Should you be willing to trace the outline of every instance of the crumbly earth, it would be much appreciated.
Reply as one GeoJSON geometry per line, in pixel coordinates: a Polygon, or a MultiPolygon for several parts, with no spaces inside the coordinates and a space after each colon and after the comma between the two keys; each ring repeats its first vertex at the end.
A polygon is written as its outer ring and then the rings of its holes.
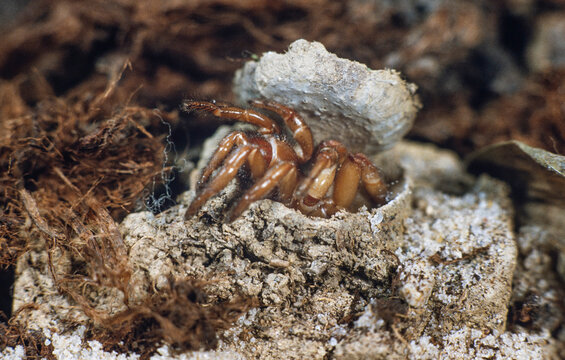
{"type": "MultiPolygon", "coordinates": [[[[167,285],[169,275],[214,278],[206,289],[213,299],[224,300],[240,295],[256,297],[259,304],[239,319],[236,326],[222,333],[218,352],[204,352],[182,355],[176,358],[201,358],[324,359],[409,358],[414,359],[503,358],[557,358],[562,345],[549,335],[558,315],[539,318],[535,327],[513,326],[512,331],[507,328],[508,310],[514,296],[522,300],[526,288],[533,287],[548,304],[560,283],[543,248],[536,252],[535,245],[544,239],[536,235],[544,230],[531,225],[514,232],[512,204],[505,184],[485,176],[475,179],[465,174],[458,159],[449,152],[418,144],[401,143],[382,157],[389,161],[400,163],[406,171],[391,202],[380,209],[361,210],[355,214],[340,213],[331,219],[312,219],[271,200],[257,202],[231,225],[224,222],[226,211],[238,193],[236,184],[232,184],[203,207],[197,216],[185,222],[183,214],[194,193],[186,192],[176,207],[156,216],[146,212],[132,214],[125,219],[121,227],[138,287],[131,290],[130,299],[142,299],[149,285],[159,288],[167,285]],[[512,278],[517,285],[512,293],[512,278]]],[[[68,310],[74,308],[51,287],[38,249],[31,258],[40,260],[19,262],[15,309],[28,302],[40,302],[38,309],[27,312],[57,332],[59,319],[76,315],[68,310]]],[[[49,334],[61,348],[80,339],[80,334],[49,334]]],[[[102,294],[100,306],[111,310],[120,308],[122,299],[102,294]]],[[[154,359],[172,358],[165,346],[154,359]]],[[[2,354],[16,357],[17,349],[6,349],[2,354]]],[[[85,349],[98,349],[94,343],[80,345],[85,349]]]]}

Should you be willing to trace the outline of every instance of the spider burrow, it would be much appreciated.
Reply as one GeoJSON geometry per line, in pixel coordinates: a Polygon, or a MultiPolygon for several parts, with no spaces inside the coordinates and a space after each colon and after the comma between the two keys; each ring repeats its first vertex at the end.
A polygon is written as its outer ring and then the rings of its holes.
{"type": "Polygon", "coordinates": [[[350,154],[344,145],[335,140],[327,140],[320,143],[314,155],[314,146],[312,132],[300,115],[291,108],[269,100],[252,100],[251,105],[277,114],[289,129],[296,145],[287,140],[276,122],[266,115],[252,109],[244,109],[225,104],[205,101],[187,101],[182,105],[185,111],[198,110],[207,111],[220,118],[236,120],[257,126],[257,132],[234,131],[222,139],[207,165],[203,170],[197,185],[196,196],[185,213],[185,218],[189,220],[212,197],[221,191],[238,173],[241,168],[255,182],[242,196],[232,210],[228,218],[230,222],[236,219],[254,202],[264,198],[270,197],[307,215],[327,218],[343,209],[349,209],[359,191],[359,184],[362,184],[364,198],[374,205],[384,205],[387,188],[376,166],[362,153],[350,154]]]}

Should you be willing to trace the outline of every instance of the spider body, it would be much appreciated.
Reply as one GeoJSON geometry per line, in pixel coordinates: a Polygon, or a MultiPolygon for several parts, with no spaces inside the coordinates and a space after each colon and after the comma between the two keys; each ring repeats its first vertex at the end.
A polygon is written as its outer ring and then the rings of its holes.
{"type": "Polygon", "coordinates": [[[291,145],[284,137],[277,123],[263,113],[250,109],[243,109],[224,104],[202,101],[187,101],[184,105],[185,110],[201,110],[210,112],[218,117],[241,121],[257,126],[257,133],[251,134],[240,131],[234,131],[222,139],[203,172],[197,186],[197,195],[186,211],[185,218],[190,218],[203,206],[206,201],[219,192],[235,177],[241,168],[246,168],[254,183],[244,194],[232,211],[228,221],[234,220],[254,202],[267,197],[277,188],[277,200],[308,215],[323,217],[328,217],[340,210],[349,208],[353,202],[361,183],[367,196],[372,203],[381,204],[386,193],[386,186],[382,180],[378,170],[364,154],[351,154],[339,141],[331,140],[322,142],[318,147],[313,158],[314,146],[312,134],[308,126],[295,110],[272,101],[254,100],[251,105],[279,114],[292,135],[297,146],[291,145]],[[302,175],[303,168],[308,169],[307,175],[302,175]]]}

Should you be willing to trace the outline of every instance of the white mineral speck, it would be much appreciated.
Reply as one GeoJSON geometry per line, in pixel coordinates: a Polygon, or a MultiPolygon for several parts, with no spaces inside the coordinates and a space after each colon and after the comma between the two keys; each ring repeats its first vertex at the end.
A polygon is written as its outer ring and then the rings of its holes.
{"type": "Polygon", "coordinates": [[[0,358],[4,360],[22,360],[26,359],[26,355],[23,346],[19,345],[18,345],[14,348],[8,347],[0,351],[0,358]]]}

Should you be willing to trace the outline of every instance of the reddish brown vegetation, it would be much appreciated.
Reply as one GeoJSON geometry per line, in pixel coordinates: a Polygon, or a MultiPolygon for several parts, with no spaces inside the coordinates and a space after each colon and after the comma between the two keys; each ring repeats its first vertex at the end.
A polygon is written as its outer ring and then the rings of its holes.
{"type": "Polygon", "coordinates": [[[511,139],[522,141],[532,146],[543,148],[565,156],[565,69],[550,71],[536,75],[527,81],[522,90],[512,95],[505,96],[487,106],[481,113],[477,122],[477,127],[472,136],[474,144],[478,148],[493,142],[503,141],[511,139]]]}
{"type": "Polygon", "coordinates": [[[42,333],[35,331],[29,331],[15,321],[15,316],[8,320],[1,313],[0,316],[0,338],[0,349],[3,349],[8,346],[23,345],[26,352],[26,358],[32,360],[38,360],[43,359],[54,360],[53,347],[51,344],[47,345],[45,341],[45,337],[42,333]]]}
{"type": "Polygon", "coordinates": [[[214,349],[217,345],[216,331],[229,328],[252,303],[241,299],[228,303],[203,305],[208,303],[207,296],[204,290],[206,283],[190,280],[178,280],[170,279],[170,287],[148,297],[144,303],[130,308],[104,321],[104,326],[96,328],[92,331],[91,336],[105,344],[106,349],[126,352],[135,351],[142,354],[146,357],[153,353],[163,340],[177,350],[196,349],[214,349]]]}
{"type": "MultiPolygon", "coordinates": [[[[118,102],[123,91],[116,86],[122,71],[117,71],[112,77],[107,88],[97,93],[97,88],[82,92],[74,91],[63,97],[55,97],[45,82],[39,77],[36,90],[41,99],[35,107],[27,106],[14,83],[4,82],[0,88],[4,102],[0,159],[2,166],[0,203],[3,209],[0,232],[1,265],[11,266],[34,239],[41,239],[50,254],[57,250],[70,253],[86,268],[73,270],[79,273],[59,273],[51,263],[50,270],[58,289],[78,304],[93,321],[94,330],[108,347],[116,345],[117,339],[130,339],[132,343],[124,342],[124,348],[140,341],[134,335],[145,335],[142,353],[150,354],[163,339],[182,349],[215,346],[216,330],[227,327],[246,306],[243,302],[204,307],[202,301],[191,300],[191,293],[204,294],[201,283],[192,283],[187,280],[179,281],[163,294],[155,294],[142,304],[128,304],[131,270],[127,257],[127,251],[116,223],[141,200],[143,191],[165,171],[163,140],[150,134],[160,132],[162,118],[174,123],[176,115],[118,102]],[[86,283],[90,286],[115,288],[123,293],[127,310],[112,317],[96,309],[80,290],[86,283]],[[110,331],[119,332],[119,337],[102,337],[110,331]]],[[[47,350],[35,336],[17,332],[19,324],[12,321],[2,325],[1,341],[7,345],[24,344],[29,354],[42,354],[47,350]]]]}

